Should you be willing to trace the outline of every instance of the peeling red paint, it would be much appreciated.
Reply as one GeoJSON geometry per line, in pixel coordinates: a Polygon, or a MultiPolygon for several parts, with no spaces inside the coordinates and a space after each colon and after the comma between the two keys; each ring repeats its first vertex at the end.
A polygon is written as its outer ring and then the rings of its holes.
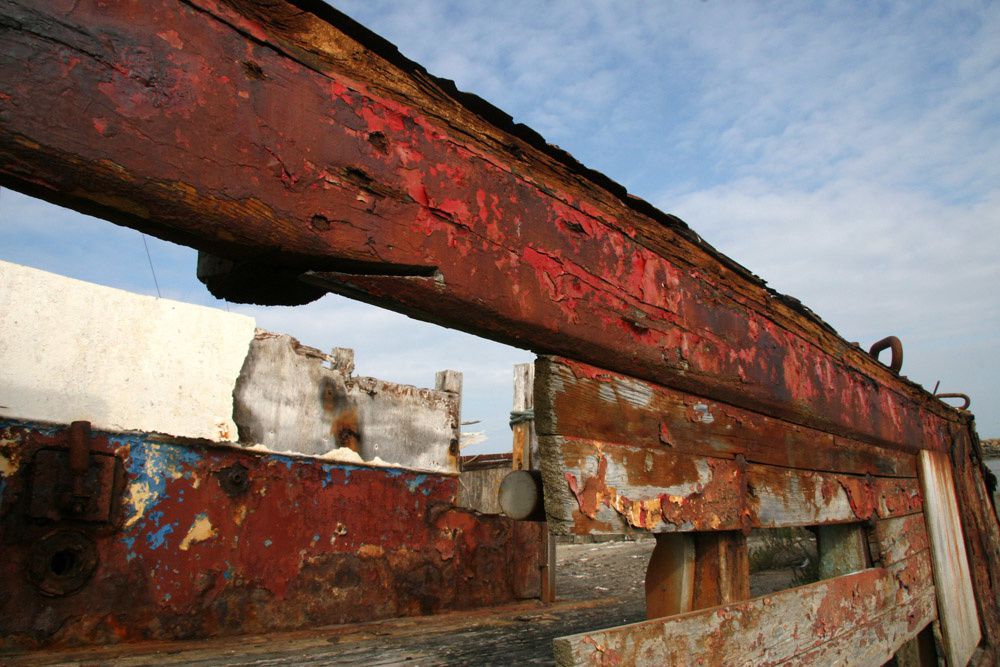
{"type": "MultiPolygon", "coordinates": [[[[332,624],[466,608],[515,600],[524,583],[516,581],[510,555],[515,523],[505,518],[482,516],[453,506],[458,478],[389,468],[372,468],[255,452],[232,447],[206,447],[136,434],[95,433],[92,449],[117,456],[127,471],[121,522],[111,527],[67,522],[43,525],[23,519],[31,466],[5,466],[0,504],[0,534],[5,552],[0,577],[7,584],[0,605],[0,646],[53,646],[153,638],[183,638],[332,624]],[[39,595],[23,574],[40,536],[64,530],[80,531],[96,544],[100,563],[93,577],[76,594],[55,598],[39,595]],[[220,475],[238,463],[246,471],[247,485],[227,490],[220,475]]],[[[38,448],[65,447],[64,429],[10,421],[0,428],[0,442],[17,443],[5,461],[31,460],[38,448]]],[[[541,540],[517,542],[523,558],[531,559],[541,540]]]]}

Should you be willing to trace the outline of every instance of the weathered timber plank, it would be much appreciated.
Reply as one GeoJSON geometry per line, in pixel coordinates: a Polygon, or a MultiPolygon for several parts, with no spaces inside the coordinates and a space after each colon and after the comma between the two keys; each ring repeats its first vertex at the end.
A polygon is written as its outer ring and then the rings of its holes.
{"type": "Polygon", "coordinates": [[[693,608],[700,609],[733,603],[750,598],[749,556],[746,536],[741,531],[695,532],[696,573],[693,608]]]}
{"type": "MultiPolygon", "coordinates": [[[[908,657],[916,650],[918,659],[923,660],[927,650],[926,639],[918,644],[915,640],[926,636],[918,625],[930,623],[936,617],[935,596],[933,591],[926,591],[907,606],[893,607],[884,613],[868,619],[852,630],[800,655],[779,663],[783,667],[813,667],[817,665],[836,665],[840,667],[880,667],[887,664],[899,649],[906,648],[908,657]]],[[[897,658],[897,667],[938,666],[933,654],[927,659],[932,661],[903,663],[897,658]]],[[[933,651],[933,642],[928,649],[933,651]]]]}
{"type": "Polygon", "coordinates": [[[866,530],[864,524],[835,524],[819,526],[816,533],[818,557],[818,579],[829,579],[865,569],[871,565],[868,550],[866,530]]]}
{"type": "Polygon", "coordinates": [[[560,357],[544,356],[536,359],[536,428],[542,434],[580,437],[730,459],[741,454],[747,461],[788,467],[856,474],[915,477],[917,442],[901,443],[893,448],[877,447],[738,408],[649,382],[560,357]]]}
{"type": "Polygon", "coordinates": [[[673,534],[656,534],[656,543],[647,567],[645,582],[646,615],[649,619],[664,617],[692,611],[697,608],[694,603],[697,560],[694,535],[679,533],[673,534]]]}
{"type": "Polygon", "coordinates": [[[744,526],[743,509],[746,503],[745,474],[735,460],[702,457],[554,436],[540,436],[546,513],[552,533],[630,533],[636,531],[666,532],[704,530],[738,530],[744,526]]]}
{"type": "Polygon", "coordinates": [[[951,464],[947,454],[923,450],[920,454],[920,481],[926,501],[924,512],[932,557],[934,582],[937,592],[945,655],[950,665],[967,665],[979,643],[981,633],[963,531],[959,515],[951,464]]]}
{"type": "Polygon", "coordinates": [[[739,460],[708,457],[573,438],[544,435],[540,436],[546,512],[552,532],[592,534],[609,533],[740,530],[746,527],[806,526],[831,523],[848,523],[908,514],[921,509],[922,501],[917,479],[843,475],[751,464],[739,460]]]}
{"type": "Polygon", "coordinates": [[[874,655],[883,656],[883,663],[904,642],[919,632],[934,616],[934,590],[931,583],[928,552],[922,552],[891,568],[874,568],[738,603],[675,616],[557,639],[553,645],[559,666],[621,664],[644,665],[689,665],[696,659],[703,665],[775,665],[809,656],[815,664],[825,664],[823,647],[850,665],[882,664],[873,660],[874,655]],[[863,637],[863,650],[855,661],[842,647],[850,645],[845,636],[863,637]],[[883,620],[891,621],[891,632],[884,632],[883,620]]]}
{"type": "Polygon", "coordinates": [[[749,561],[746,536],[740,531],[719,531],[694,533],[659,533],[655,535],[656,543],[648,564],[645,580],[647,618],[658,618],[745,600],[750,597],[749,561]]]}
{"type": "Polygon", "coordinates": [[[767,289],[763,282],[712,249],[676,218],[663,214],[519,129],[485,103],[473,110],[443,85],[338,14],[311,2],[305,12],[293,3],[200,0],[115,3],[81,0],[68,15],[55,3],[0,0],[0,180],[4,185],[241,262],[260,263],[273,274],[307,272],[324,287],[419,317],[537,350],[566,354],[718,400],[838,434],[885,444],[918,442],[941,449],[956,413],[849,344],[807,310],[767,289]]]}
{"type": "Polygon", "coordinates": [[[1000,525],[998,525],[994,507],[983,476],[983,453],[974,426],[971,422],[966,426],[954,428],[954,443],[951,450],[952,468],[967,552],[970,562],[976,566],[972,568],[972,576],[983,634],[990,642],[987,658],[996,651],[1000,636],[1000,608],[997,603],[1000,598],[1000,525]]]}
{"type": "Polygon", "coordinates": [[[512,449],[513,455],[512,467],[516,470],[529,469],[539,469],[537,436],[533,417],[528,416],[534,411],[534,363],[523,363],[514,366],[513,383],[513,400],[511,426],[513,439],[512,449]]]}
{"type": "Polygon", "coordinates": [[[863,521],[872,518],[885,518],[918,511],[922,505],[922,498],[917,480],[908,478],[864,477],[807,471],[752,464],[747,466],[748,485],[750,489],[749,510],[754,527],[800,526],[863,521]]]}
{"type": "Polygon", "coordinates": [[[907,558],[913,554],[929,548],[929,540],[926,529],[926,523],[922,511],[913,514],[874,521],[872,535],[872,558],[884,567],[891,565],[907,558]]]}

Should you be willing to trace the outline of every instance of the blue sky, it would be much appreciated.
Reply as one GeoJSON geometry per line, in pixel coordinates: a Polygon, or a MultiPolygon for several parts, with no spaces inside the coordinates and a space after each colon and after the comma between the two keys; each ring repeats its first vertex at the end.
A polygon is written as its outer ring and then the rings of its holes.
{"type": "MultiPolygon", "coordinates": [[[[630,2],[380,2],[352,0],[334,5],[397,45],[411,59],[487,99],[640,196],[684,219],[710,243],[816,311],[845,337],[866,345],[890,333],[902,337],[905,350],[904,374],[930,388],[969,393],[982,437],[1000,435],[1000,4],[630,2]]],[[[510,366],[532,355],[332,296],[299,309],[228,306],[256,317],[261,328],[289,332],[315,347],[355,346],[359,372],[420,385],[431,384],[434,371],[451,367],[466,373],[465,418],[484,420],[466,430],[485,430],[491,440],[471,452],[509,448],[510,366]]],[[[155,293],[139,233],[41,204],[5,189],[0,195],[0,258],[145,293],[155,293]]],[[[163,296],[221,307],[194,278],[194,252],[150,238],[150,247],[163,296]]]]}

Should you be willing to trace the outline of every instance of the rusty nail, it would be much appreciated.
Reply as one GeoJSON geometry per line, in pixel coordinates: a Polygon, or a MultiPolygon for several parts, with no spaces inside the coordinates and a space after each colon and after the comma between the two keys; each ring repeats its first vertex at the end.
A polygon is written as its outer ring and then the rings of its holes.
{"type": "Polygon", "coordinates": [[[889,368],[898,373],[901,369],[903,361],[903,351],[902,344],[899,338],[895,336],[889,336],[874,343],[871,347],[869,351],[870,356],[877,360],[880,353],[886,349],[891,349],[892,354],[889,368]]]}

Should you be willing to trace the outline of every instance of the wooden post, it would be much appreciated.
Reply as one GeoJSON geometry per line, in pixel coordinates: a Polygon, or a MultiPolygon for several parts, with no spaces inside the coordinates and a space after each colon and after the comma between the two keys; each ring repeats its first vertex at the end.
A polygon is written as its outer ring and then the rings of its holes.
{"type": "Polygon", "coordinates": [[[647,618],[657,618],[749,599],[749,563],[746,537],[739,530],[696,533],[656,533],[656,546],[651,556],[646,575],[646,596],[647,618]]]}
{"type": "Polygon", "coordinates": [[[529,417],[534,407],[533,389],[534,385],[534,363],[529,363],[515,365],[514,370],[514,398],[511,419],[511,426],[513,433],[513,461],[512,466],[514,470],[521,470],[537,468],[538,462],[534,420],[529,417]]]}
{"type": "MultiPolygon", "coordinates": [[[[511,424],[513,438],[512,453],[512,469],[517,470],[539,470],[540,458],[538,452],[538,443],[533,415],[534,403],[534,363],[523,363],[514,366],[514,390],[511,424]]],[[[541,594],[541,600],[546,603],[555,602],[555,580],[556,542],[550,533],[547,525],[542,533],[541,594]]]]}
{"type": "Polygon", "coordinates": [[[821,580],[840,576],[864,569],[870,565],[865,527],[861,524],[835,524],[819,526],[817,532],[817,547],[819,562],[818,573],[821,580]]]}
{"type": "Polygon", "coordinates": [[[647,615],[649,619],[673,615],[690,611],[694,608],[695,564],[695,540],[693,535],[688,533],[659,533],[655,535],[656,543],[647,568],[645,583],[647,615]]]}

